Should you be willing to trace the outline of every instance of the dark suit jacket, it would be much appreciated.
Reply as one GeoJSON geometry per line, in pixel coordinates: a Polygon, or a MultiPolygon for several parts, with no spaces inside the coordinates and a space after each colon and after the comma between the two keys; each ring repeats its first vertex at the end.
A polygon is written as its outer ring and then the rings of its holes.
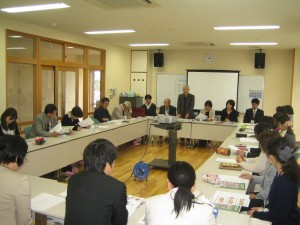
{"type": "Polygon", "coordinates": [[[102,120],[104,119],[102,118],[109,118],[107,119],[111,120],[111,116],[108,110],[103,108],[100,105],[99,109],[98,107],[94,113],[94,118],[100,121],[100,123],[107,122],[102,120]]]}
{"type": "Polygon", "coordinates": [[[255,112],[255,116],[253,119],[253,110],[254,109],[250,108],[246,110],[243,121],[245,123],[250,123],[252,119],[253,121],[254,119],[254,123],[258,123],[260,120],[264,115],[264,111],[260,109],[257,109],[256,114],[255,112]]]}
{"type": "Polygon", "coordinates": [[[189,116],[189,119],[191,119],[195,118],[194,111],[195,98],[194,95],[190,94],[187,95],[186,99],[186,103],[184,106],[184,98],[185,98],[184,94],[180,94],[178,97],[177,106],[177,114],[181,114],[181,116],[183,119],[188,112],[189,116]]]}
{"type": "MultiPolygon", "coordinates": [[[[168,114],[172,116],[176,116],[176,107],[175,107],[171,105],[169,106],[169,110],[168,114]]],[[[163,106],[165,105],[161,106],[158,114],[165,114],[165,106],[163,106]]]]}
{"type": "Polygon", "coordinates": [[[232,122],[238,122],[238,114],[236,110],[235,109],[229,114],[228,115],[227,110],[226,108],[222,110],[221,115],[221,121],[225,121],[226,117],[227,118],[232,122]]]}
{"type": "Polygon", "coordinates": [[[69,179],[66,200],[66,211],[64,225],[127,225],[128,212],[126,208],[127,200],[126,188],[125,184],[110,176],[103,173],[91,172],[85,172],[85,171],[74,175],[69,179]]]}
{"type": "Polygon", "coordinates": [[[80,122],[79,119],[72,120],[71,115],[70,113],[66,114],[62,117],[62,118],[61,122],[62,126],[74,126],[72,130],[76,130],[75,131],[77,130],[79,126],[78,123],[80,122]]]}
{"type": "Polygon", "coordinates": [[[145,110],[145,115],[148,116],[155,116],[157,115],[156,110],[156,105],[152,103],[147,111],[147,108],[146,104],[143,104],[141,108],[144,108],[145,110]]]}
{"type": "MultiPolygon", "coordinates": [[[[14,130],[15,134],[16,135],[20,136],[18,125],[16,123],[16,126],[14,130]]],[[[3,136],[4,135],[1,124],[0,125],[0,136],[3,136]]]]}

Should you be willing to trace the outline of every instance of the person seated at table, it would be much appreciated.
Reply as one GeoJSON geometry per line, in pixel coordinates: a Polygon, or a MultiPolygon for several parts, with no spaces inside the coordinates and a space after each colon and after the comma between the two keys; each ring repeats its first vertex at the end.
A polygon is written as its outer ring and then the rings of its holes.
{"type": "Polygon", "coordinates": [[[275,121],[277,125],[277,126],[276,130],[280,133],[282,137],[286,137],[291,139],[291,141],[293,144],[293,148],[297,147],[296,146],[296,140],[295,135],[292,129],[292,125],[293,125],[289,118],[287,114],[277,113],[275,117],[276,118],[275,121]]]}
{"type": "Polygon", "coordinates": [[[152,96],[148,94],[146,95],[145,96],[145,104],[143,104],[141,108],[144,108],[145,110],[145,115],[148,116],[155,116],[157,115],[156,110],[156,105],[150,101],[152,101],[152,96]]]}
{"type": "Polygon", "coordinates": [[[204,197],[202,193],[196,190],[195,184],[196,176],[194,168],[189,163],[182,161],[177,161],[168,169],[167,180],[168,193],[151,197],[147,199],[145,217],[145,225],[179,224],[190,225],[209,225],[216,224],[215,218],[213,214],[213,205],[204,197]]]}
{"type": "Polygon", "coordinates": [[[18,125],[16,121],[17,119],[17,113],[16,109],[9,107],[11,108],[8,108],[3,112],[1,116],[0,131],[0,136],[2,136],[6,134],[11,135],[20,135],[18,125]]]}
{"type": "Polygon", "coordinates": [[[294,118],[293,120],[294,111],[292,106],[290,105],[287,105],[283,106],[286,111],[286,112],[290,119],[293,124],[294,118]]]}
{"type": "MultiPolygon", "coordinates": [[[[267,204],[268,197],[271,185],[275,176],[276,172],[276,170],[274,166],[270,164],[271,163],[267,160],[264,172],[261,176],[249,174],[250,173],[243,173],[239,176],[242,178],[250,180],[249,185],[247,191],[250,197],[250,202],[249,206],[244,208],[242,211],[247,211],[251,209],[253,207],[261,207],[267,204]],[[260,185],[261,189],[258,193],[254,193],[254,189],[257,184],[260,185]]],[[[273,129],[267,129],[269,130],[265,130],[259,134],[258,138],[259,142],[259,144],[263,153],[266,154],[266,151],[268,143],[273,139],[280,136],[278,132],[271,130],[273,129]]]]}
{"type": "MultiPolygon", "coordinates": [[[[239,150],[237,153],[236,160],[237,162],[242,168],[251,172],[258,173],[256,174],[262,175],[264,171],[267,159],[266,158],[266,154],[262,152],[260,152],[259,156],[254,158],[245,158],[244,151],[240,152],[239,150]]],[[[258,135],[259,137],[260,133],[266,130],[270,130],[272,129],[271,125],[270,125],[266,123],[260,123],[256,125],[254,129],[256,139],[258,140],[258,135]]]]}
{"type": "Polygon", "coordinates": [[[26,175],[17,172],[24,162],[28,147],[26,141],[22,137],[15,135],[5,135],[0,137],[0,225],[27,225],[32,224],[31,213],[31,194],[30,183],[26,175]]]}
{"type": "Polygon", "coordinates": [[[74,106],[71,111],[64,115],[61,121],[62,126],[75,126],[71,129],[75,131],[80,131],[81,129],[81,128],[78,123],[80,122],[79,119],[80,118],[83,116],[83,112],[81,108],[77,106],[74,106]]]}
{"type": "Polygon", "coordinates": [[[204,120],[209,121],[213,121],[215,117],[215,110],[211,108],[213,107],[211,106],[213,106],[211,101],[209,100],[207,100],[204,105],[204,108],[200,110],[200,112],[198,116],[197,115],[196,120],[200,120],[200,116],[201,116],[200,114],[207,116],[207,119],[204,120]]]}
{"type": "Polygon", "coordinates": [[[59,133],[57,132],[50,132],[50,130],[58,124],[57,113],[57,107],[53,104],[47,104],[45,107],[44,112],[42,112],[36,116],[35,116],[31,130],[30,137],[42,136],[49,137],[55,137],[59,136],[59,133]]]}
{"type": "Polygon", "coordinates": [[[114,108],[113,112],[112,113],[112,119],[130,119],[131,117],[131,102],[129,101],[124,101],[126,102],[122,103],[114,108]]]}
{"type": "Polygon", "coordinates": [[[260,120],[264,115],[264,111],[258,108],[258,107],[260,103],[259,99],[255,98],[254,98],[251,100],[252,108],[247,109],[244,116],[243,122],[246,123],[256,123],[260,122],[260,120]]]}
{"type": "Polygon", "coordinates": [[[172,106],[171,104],[171,100],[168,98],[167,97],[164,101],[164,103],[161,107],[160,105],[159,113],[158,114],[168,115],[172,116],[176,116],[176,107],[172,106]]]}
{"type": "Polygon", "coordinates": [[[231,99],[226,102],[226,108],[222,110],[221,115],[221,121],[230,122],[238,122],[238,114],[236,110],[234,108],[235,104],[234,100],[231,99]]]}
{"type": "Polygon", "coordinates": [[[103,139],[99,139],[90,143],[85,149],[83,155],[84,167],[84,171],[76,174],[69,178],[68,183],[66,202],[66,208],[64,225],[97,225],[101,224],[106,225],[126,225],[128,218],[128,212],[126,208],[127,200],[126,185],[111,176],[117,156],[117,149],[110,141],[103,139]]]}
{"type": "Polygon", "coordinates": [[[265,220],[264,224],[281,225],[285,224],[290,225],[299,225],[299,215],[297,203],[298,199],[298,189],[300,182],[300,169],[292,153],[293,149],[289,147],[289,143],[284,137],[278,137],[273,139],[268,143],[266,151],[268,159],[275,168],[277,173],[275,177],[271,186],[268,199],[268,203],[265,209],[255,207],[248,211],[251,218],[249,224],[253,225],[256,224],[262,224],[265,220]]]}
{"type": "Polygon", "coordinates": [[[100,106],[95,110],[94,114],[94,118],[98,120],[99,120],[100,123],[106,122],[111,120],[112,118],[107,108],[108,108],[110,101],[108,98],[104,97],[105,98],[102,98],[100,102],[100,106]]]}

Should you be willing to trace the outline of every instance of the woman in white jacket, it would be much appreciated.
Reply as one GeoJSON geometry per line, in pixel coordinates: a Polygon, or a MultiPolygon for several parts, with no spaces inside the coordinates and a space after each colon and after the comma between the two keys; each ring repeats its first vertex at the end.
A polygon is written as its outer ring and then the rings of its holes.
{"type": "Polygon", "coordinates": [[[145,217],[145,225],[159,225],[163,224],[174,225],[215,225],[216,223],[213,213],[213,205],[199,192],[195,191],[195,180],[196,178],[195,171],[189,163],[181,161],[176,161],[169,169],[167,183],[169,191],[168,193],[151,197],[147,199],[147,203],[145,217]]]}

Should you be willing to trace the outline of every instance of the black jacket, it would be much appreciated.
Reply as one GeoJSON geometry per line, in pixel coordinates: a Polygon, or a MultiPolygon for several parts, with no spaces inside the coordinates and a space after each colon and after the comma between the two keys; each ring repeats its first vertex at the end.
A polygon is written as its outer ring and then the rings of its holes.
{"type": "Polygon", "coordinates": [[[184,94],[180,94],[178,97],[177,106],[177,114],[181,114],[181,118],[185,118],[185,116],[188,112],[189,116],[188,120],[189,119],[194,119],[195,117],[194,112],[195,96],[191,94],[188,94],[186,98],[186,100],[184,94]],[[186,101],[185,103],[184,105],[184,101],[186,101]]]}
{"type": "MultiPolygon", "coordinates": [[[[14,130],[15,131],[15,135],[19,135],[18,136],[20,135],[18,126],[16,123],[16,126],[14,130]]],[[[4,135],[1,124],[0,125],[0,136],[3,136],[4,135]]]]}
{"type": "Polygon", "coordinates": [[[72,130],[76,130],[75,131],[77,130],[79,126],[78,123],[81,122],[77,119],[75,119],[73,120],[70,116],[69,118],[69,114],[65,114],[62,119],[61,122],[62,126],[74,126],[72,130]]]}
{"type": "Polygon", "coordinates": [[[250,123],[252,119],[253,120],[254,120],[254,123],[259,123],[260,119],[264,116],[264,111],[260,109],[257,109],[255,115],[254,119],[253,117],[253,109],[251,108],[249,109],[247,109],[244,116],[243,122],[246,123],[250,123]]]}
{"type": "Polygon", "coordinates": [[[149,108],[148,110],[146,104],[143,104],[141,108],[144,108],[145,110],[145,115],[148,116],[155,116],[157,115],[156,110],[156,105],[152,103],[149,108]]]}
{"type": "MultiPolygon", "coordinates": [[[[169,110],[168,114],[172,116],[176,116],[176,107],[175,107],[171,105],[169,106],[169,110]]],[[[165,114],[165,106],[163,106],[165,105],[161,106],[158,114],[165,114]]]]}
{"type": "Polygon", "coordinates": [[[100,105],[99,109],[98,107],[94,113],[94,118],[100,121],[100,123],[107,122],[102,120],[104,119],[102,118],[109,118],[107,119],[111,120],[111,116],[108,110],[103,108],[100,105]]]}
{"type": "Polygon", "coordinates": [[[127,200],[126,188],[125,184],[110,176],[103,173],[91,172],[81,172],[74,175],[69,179],[66,200],[66,209],[64,225],[126,225],[128,218],[128,212],[126,208],[127,200]]]}
{"type": "Polygon", "coordinates": [[[222,110],[221,115],[221,121],[225,121],[226,117],[227,118],[232,122],[238,122],[238,114],[236,110],[234,108],[233,111],[229,114],[227,113],[227,109],[226,108],[222,110]]]}

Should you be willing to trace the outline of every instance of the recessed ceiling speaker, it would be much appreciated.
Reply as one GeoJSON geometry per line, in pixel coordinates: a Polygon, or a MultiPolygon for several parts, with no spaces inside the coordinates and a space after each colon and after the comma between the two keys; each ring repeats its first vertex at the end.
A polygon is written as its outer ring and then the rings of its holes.
{"type": "Polygon", "coordinates": [[[164,65],[164,54],[159,52],[160,53],[154,53],[154,67],[163,67],[164,65]]]}
{"type": "Polygon", "coordinates": [[[261,53],[255,53],[255,68],[260,69],[266,68],[265,67],[265,53],[259,52],[261,53]]]}

